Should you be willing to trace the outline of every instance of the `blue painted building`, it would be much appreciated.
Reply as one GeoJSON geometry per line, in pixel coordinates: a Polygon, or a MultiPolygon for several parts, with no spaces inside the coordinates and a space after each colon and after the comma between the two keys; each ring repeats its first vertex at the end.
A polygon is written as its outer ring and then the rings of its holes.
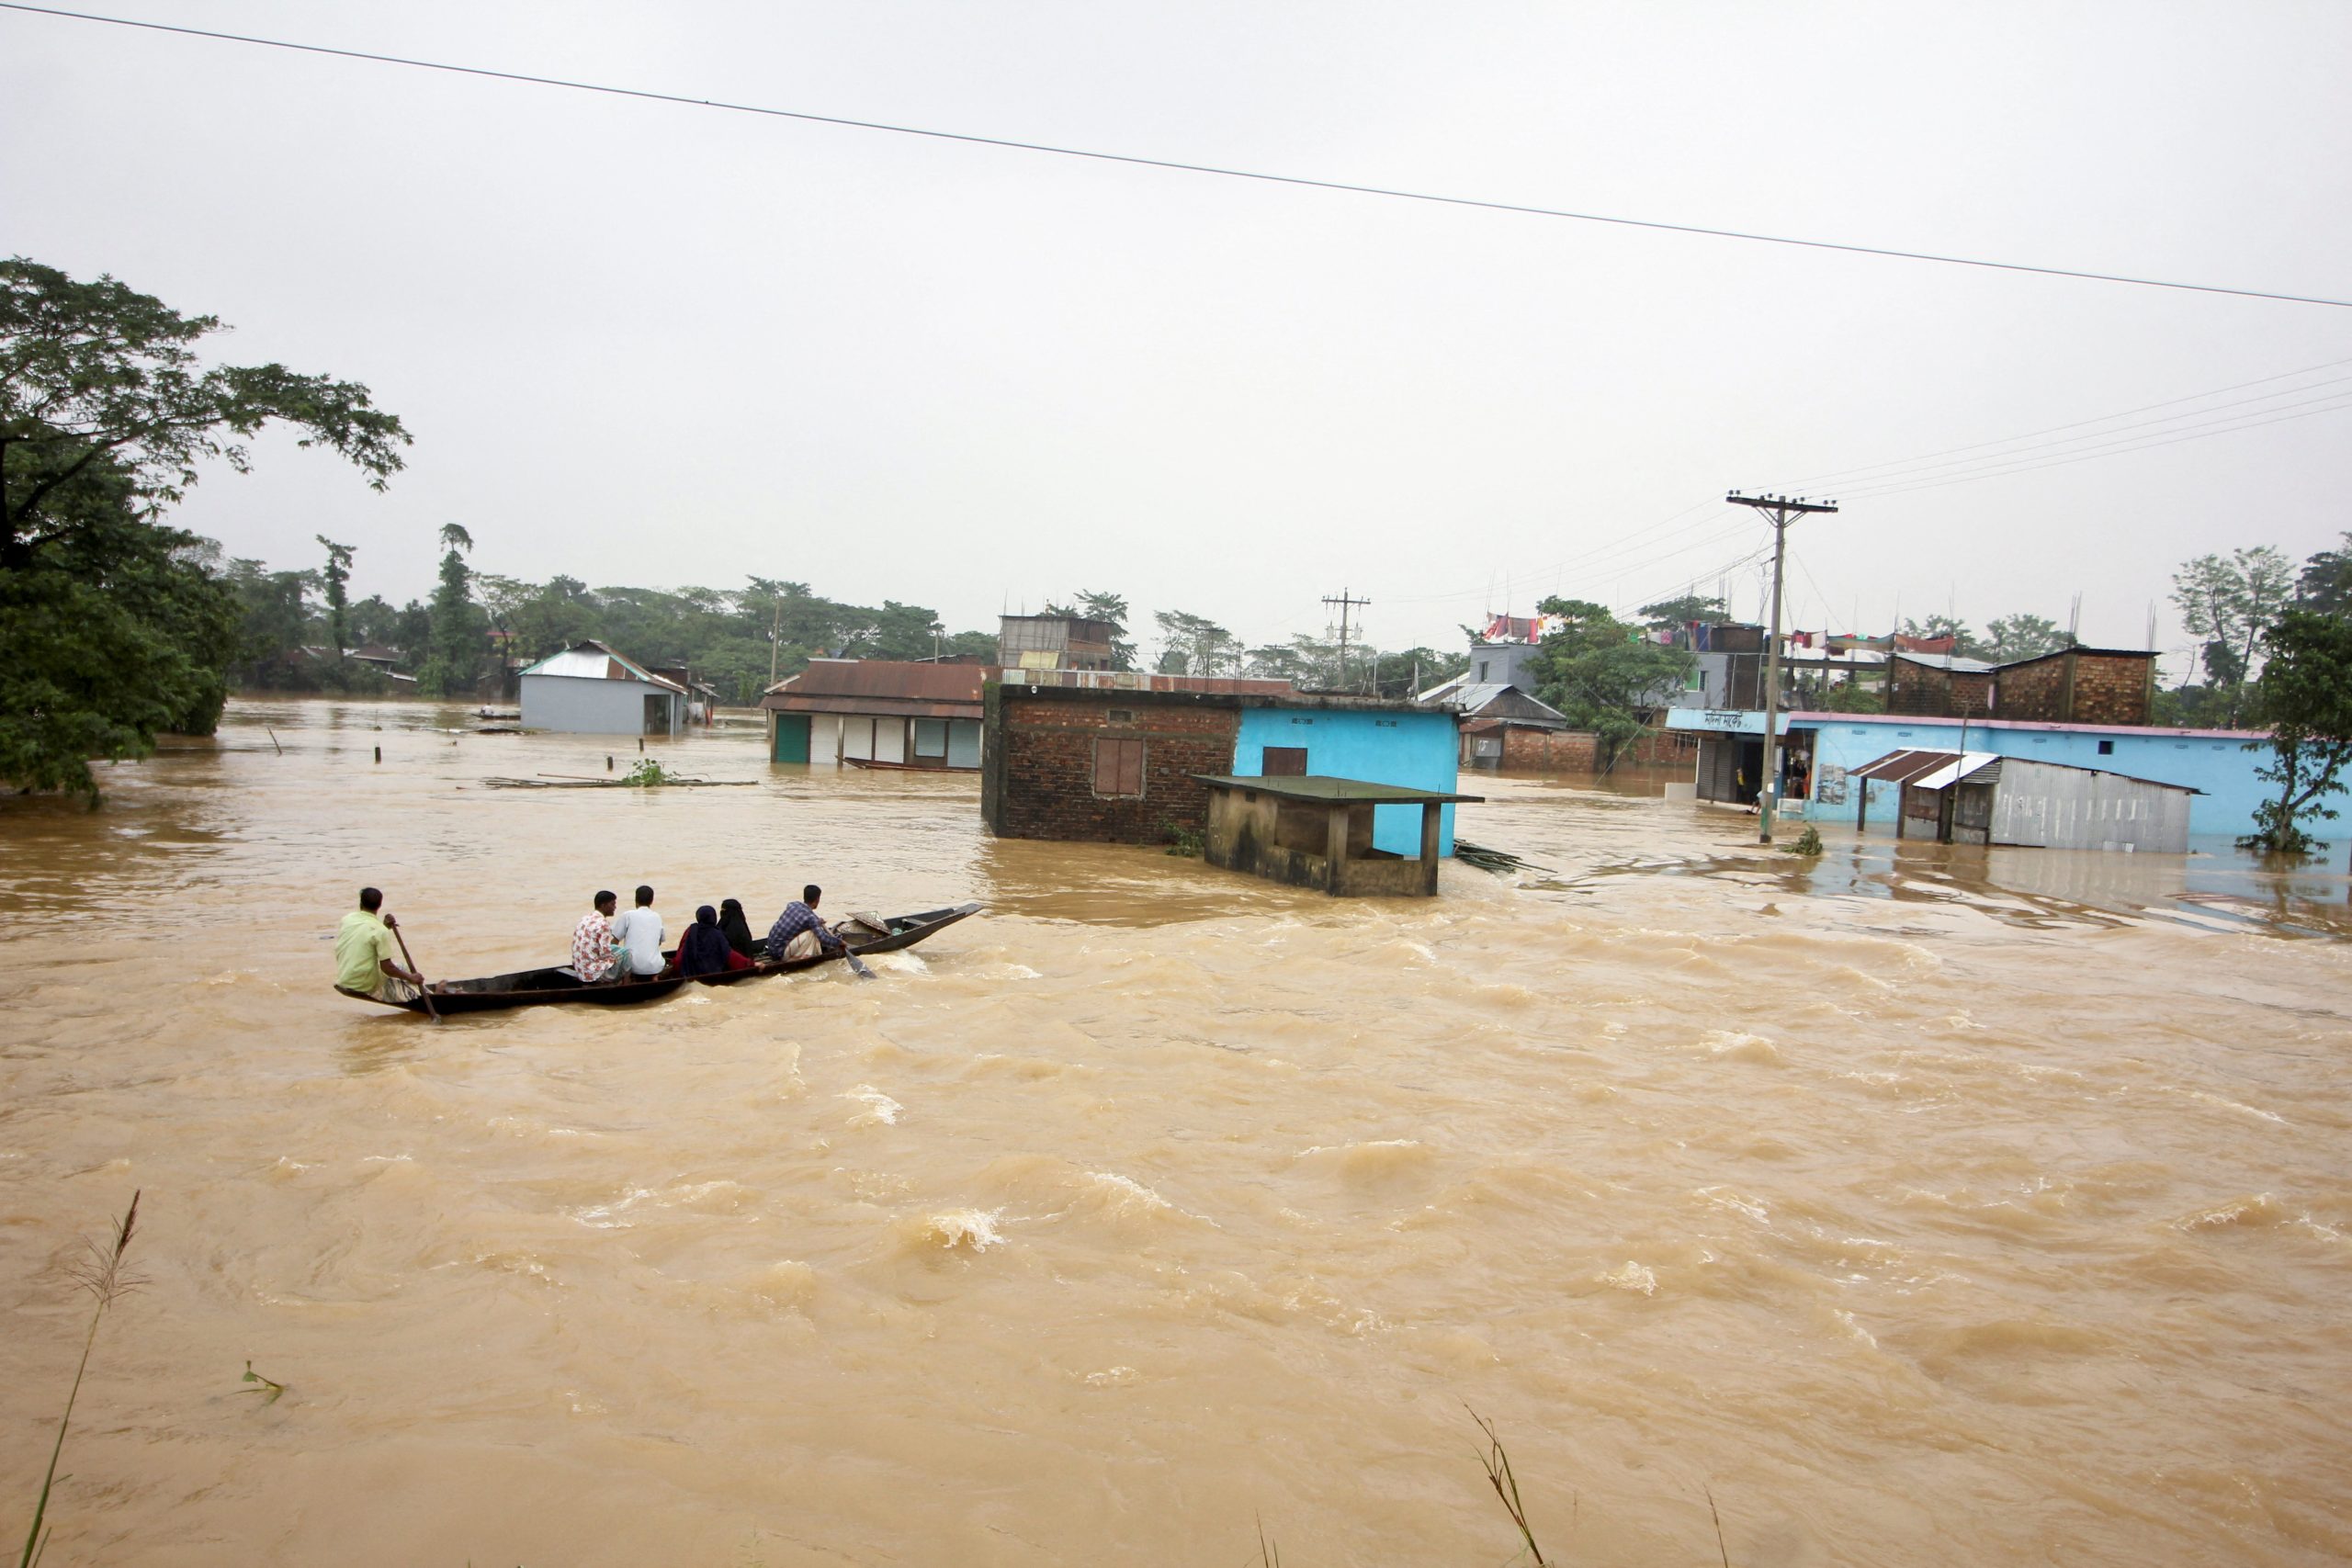
{"type": "MultiPolygon", "coordinates": [[[[2268,792],[2254,774],[2268,753],[2245,750],[2245,742],[2268,739],[2263,731],[2177,729],[1800,711],[1781,715],[1788,772],[1782,816],[1851,825],[1860,816],[1867,786],[1870,823],[1892,825],[1898,790],[1848,778],[1851,771],[1899,749],[1977,751],[2091,769],[2199,790],[2191,804],[2190,832],[2199,837],[2233,837],[2255,829],[2254,809],[2268,792]]],[[[1668,728],[1701,737],[1697,790],[1701,798],[1742,803],[1752,799],[1762,775],[1763,715],[1755,710],[1675,709],[1668,728]]]]}
{"type": "MultiPolygon", "coordinates": [[[[1408,704],[1374,705],[1363,699],[1310,699],[1243,706],[1236,737],[1232,770],[1235,774],[1315,774],[1441,793],[1453,793],[1459,775],[1455,715],[1414,709],[1408,704]]],[[[1374,847],[1410,858],[1419,854],[1419,807],[1383,806],[1375,808],[1374,847]]],[[[1442,807],[1440,854],[1453,853],[1453,806],[1442,807]]]]}

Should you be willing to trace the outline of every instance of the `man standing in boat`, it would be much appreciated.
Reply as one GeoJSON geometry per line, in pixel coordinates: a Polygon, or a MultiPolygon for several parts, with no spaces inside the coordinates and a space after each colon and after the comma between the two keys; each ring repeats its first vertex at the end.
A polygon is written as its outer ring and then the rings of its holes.
{"type": "Polygon", "coordinates": [[[422,976],[394,961],[396,919],[389,914],[379,914],[383,896],[379,889],[368,886],[359,891],[359,908],[344,916],[335,939],[336,989],[345,994],[403,1006],[418,998],[422,976]]]}
{"type": "Polygon", "coordinates": [[[772,927],[767,938],[766,955],[770,960],[803,959],[843,952],[843,944],[817,914],[822,889],[814,884],[805,886],[801,899],[789,902],[772,927]]]}

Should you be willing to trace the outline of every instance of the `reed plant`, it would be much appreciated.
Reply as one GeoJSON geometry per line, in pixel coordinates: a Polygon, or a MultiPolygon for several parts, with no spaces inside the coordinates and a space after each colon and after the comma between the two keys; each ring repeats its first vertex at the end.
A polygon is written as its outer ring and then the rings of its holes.
{"type": "Polygon", "coordinates": [[[33,1568],[45,1551],[50,1536],[44,1530],[46,1513],[57,1478],[57,1468],[98,1328],[108,1308],[119,1298],[138,1289],[144,1281],[125,1269],[126,1252],[134,1234],[141,1193],[136,1191],[123,1216],[114,1223],[111,1245],[95,1241],[85,1243],[92,1256],[69,1270],[70,1277],[94,1298],[94,1306],[81,1357],[59,1425],[51,1454],[20,1557],[19,1568],[33,1568]]]}

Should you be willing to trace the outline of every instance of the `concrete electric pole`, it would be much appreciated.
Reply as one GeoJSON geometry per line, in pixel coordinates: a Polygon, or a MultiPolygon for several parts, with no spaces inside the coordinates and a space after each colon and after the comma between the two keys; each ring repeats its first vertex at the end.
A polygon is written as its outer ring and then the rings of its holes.
{"type": "Polygon", "coordinates": [[[1343,690],[1346,682],[1346,663],[1349,640],[1349,617],[1351,607],[1368,607],[1370,600],[1351,598],[1351,590],[1344,588],[1340,596],[1325,596],[1322,601],[1327,605],[1339,605],[1340,613],[1340,624],[1339,648],[1339,672],[1338,686],[1343,690]]]}
{"type": "Polygon", "coordinates": [[[1726,495],[1727,503],[1749,506],[1766,517],[1775,528],[1771,599],[1767,650],[1765,741],[1763,771],[1759,787],[1759,843],[1771,843],[1773,821],[1780,796],[1779,671],[1786,529],[1796,516],[1810,513],[1837,513],[1836,502],[1814,502],[1780,496],[1751,496],[1734,491],[1726,495]]]}

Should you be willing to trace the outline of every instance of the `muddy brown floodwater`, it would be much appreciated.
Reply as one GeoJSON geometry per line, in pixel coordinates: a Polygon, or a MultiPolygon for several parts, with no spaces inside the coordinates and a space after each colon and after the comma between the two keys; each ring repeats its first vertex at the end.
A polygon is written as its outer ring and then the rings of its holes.
{"type": "Polygon", "coordinates": [[[1519,1545],[1479,1471],[1466,1405],[1498,1424],[1547,1558],[1614,1563],[1716,1562],[1711,1493],[1732,1563],[2323,1563],[2352,1556],[2352,961],[2341,872],[2272,878],[2220,859],[1958,851],[1837,839],[1816,865],[1755,850],[1747,818],[1628,795],[1498,781],[1461,829],[1552,869],[1511,882],[1449,864],[1436,901],[1338,903],[1136,849],[991,841],[970,779],[770,768],[749,730],[656,748],[688,770],[753,789],[487,792],[485,775],[596,773],[627,741],[466,734],[454,708],[241,703],[218,738],[107,772],[102,811],[20,799],[0,807],[0,1528],[28,1513],[85,1322],[65,1270],[135,1187],[146,1193],[132,1260],[150,1281],[107,1320],[66,1453],[51,1564],[1241,1564],[1266,1536],[1291,1564],[1496,1564],[1519,1545]],[[735,895],[763,921],[810,878],[836,909],[992,906],[862,982],[835,972],[690,994],[640,1009],[485,1014],[436,1026],[333,994],[329,934],[361,881],[381,884],[431,976],[559,963],[590,892],[650,881],[670,920],[735,895]],[[268,1405],[239,1392],[246,1359],[288,1391],[268,1405]]]}

